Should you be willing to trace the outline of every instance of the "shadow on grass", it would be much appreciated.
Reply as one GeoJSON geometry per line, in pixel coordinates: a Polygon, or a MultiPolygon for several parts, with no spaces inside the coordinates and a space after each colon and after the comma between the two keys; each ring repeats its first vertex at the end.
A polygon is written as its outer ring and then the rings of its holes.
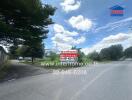
{"type": "Polygon", "coordinates": [[[6,64],[1,65],[0,72],[0,82],[4,80],[5,76],[6,76],[10,69],[10,62],[8,61],[6,62],[4,63],[6,64]]]}

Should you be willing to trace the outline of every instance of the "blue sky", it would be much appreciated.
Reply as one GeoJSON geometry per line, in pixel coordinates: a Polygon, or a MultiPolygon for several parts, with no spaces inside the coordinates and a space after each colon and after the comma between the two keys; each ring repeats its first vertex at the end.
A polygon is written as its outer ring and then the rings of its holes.
{"type": "Polygon", "coordinates": [[[50,33],[49,31],[48,38],[43,42],[45,42],[46,48],[51,49],[55,48],[59,50],[63,50],[70,49],[72,45],[73,46],[78,46],[76,47],[82,48],[82,51],[87,54],[88,53],[97,50],[95,51],[100,51],[102,48],[107,47],[111,45],[118,44],[122,44],[124,48],[131,46],[132,42],[132,33],[129,27],[132,26],[132,6],[131,8],[132,1],[130,0],[44,0],[41,2],[45,3],[50,4],[57,8],[55,15],[52,17],[55,24],[50,26],[49,27],[50,33]],[[117,17],[113,16],[110,16],[110,7],[114,6],[117,5],[124,7],[124,16],[117,17]]]}

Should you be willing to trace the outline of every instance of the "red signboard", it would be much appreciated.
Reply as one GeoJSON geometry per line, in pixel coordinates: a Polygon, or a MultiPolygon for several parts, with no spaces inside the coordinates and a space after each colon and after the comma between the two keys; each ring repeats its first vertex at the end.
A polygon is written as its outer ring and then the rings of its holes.
{"type": "Polygon", "coordinates": [[[112,14],[123,14],[123,10],[112,10],[112,14]]]}
{"type": "Polygon", "coordinates": [[[69,59],[67,60],[73,59],[71,60],[76,59],[77,59],[79,55],[78,56],[78,51],[76,50],[69,50],[67,51],[61,51],[60,56],[60,60],[66,60],[69,59]]]}
{"type": "Polygon", "coordinates": [[[111,16],[123,16],[124,12],[124,8],[118,5],[116,5],[110,8],[111,10],[111,16]]]}

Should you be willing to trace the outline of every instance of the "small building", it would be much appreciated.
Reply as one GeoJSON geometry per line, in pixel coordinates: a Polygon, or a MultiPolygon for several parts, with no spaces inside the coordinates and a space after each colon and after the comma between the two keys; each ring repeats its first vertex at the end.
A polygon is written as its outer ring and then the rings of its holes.
{"type": "Polygon", "coordinates": [[[8,57],[8,53],[6,49],[2,46],[0,46],[0,67],[7,61],[8,57]]]}
{"type": "Polygon", "coordinates": [[[111,16],[123,16],[124,14],[124,8],[118,5],[116,5],[110,8],[110,12],[111,16]]]}

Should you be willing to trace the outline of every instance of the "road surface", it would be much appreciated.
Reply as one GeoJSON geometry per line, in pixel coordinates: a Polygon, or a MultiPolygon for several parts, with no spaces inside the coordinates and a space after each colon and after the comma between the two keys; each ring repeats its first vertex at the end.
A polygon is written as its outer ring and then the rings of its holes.
{"type": "Polygon", "coordinates": [[[130,61],[125,61],[121,62],[114,62],[107,64],[100,64],[89,67],[85,67],[81,68],[71,69],[65,72],[60,72],[58,73],[56,72],[45,74],[30,77],[14,80],[16,81],[7,82],[0,84],[0,100],[132,100],[132,62],[130,61]],[[74,71],[75,70],[79,72],[80,70],[82,72],[79,74],[75,73],[69,73],[74,71]],[[86,73],[82,73],[83,70],[86,73]]]}

